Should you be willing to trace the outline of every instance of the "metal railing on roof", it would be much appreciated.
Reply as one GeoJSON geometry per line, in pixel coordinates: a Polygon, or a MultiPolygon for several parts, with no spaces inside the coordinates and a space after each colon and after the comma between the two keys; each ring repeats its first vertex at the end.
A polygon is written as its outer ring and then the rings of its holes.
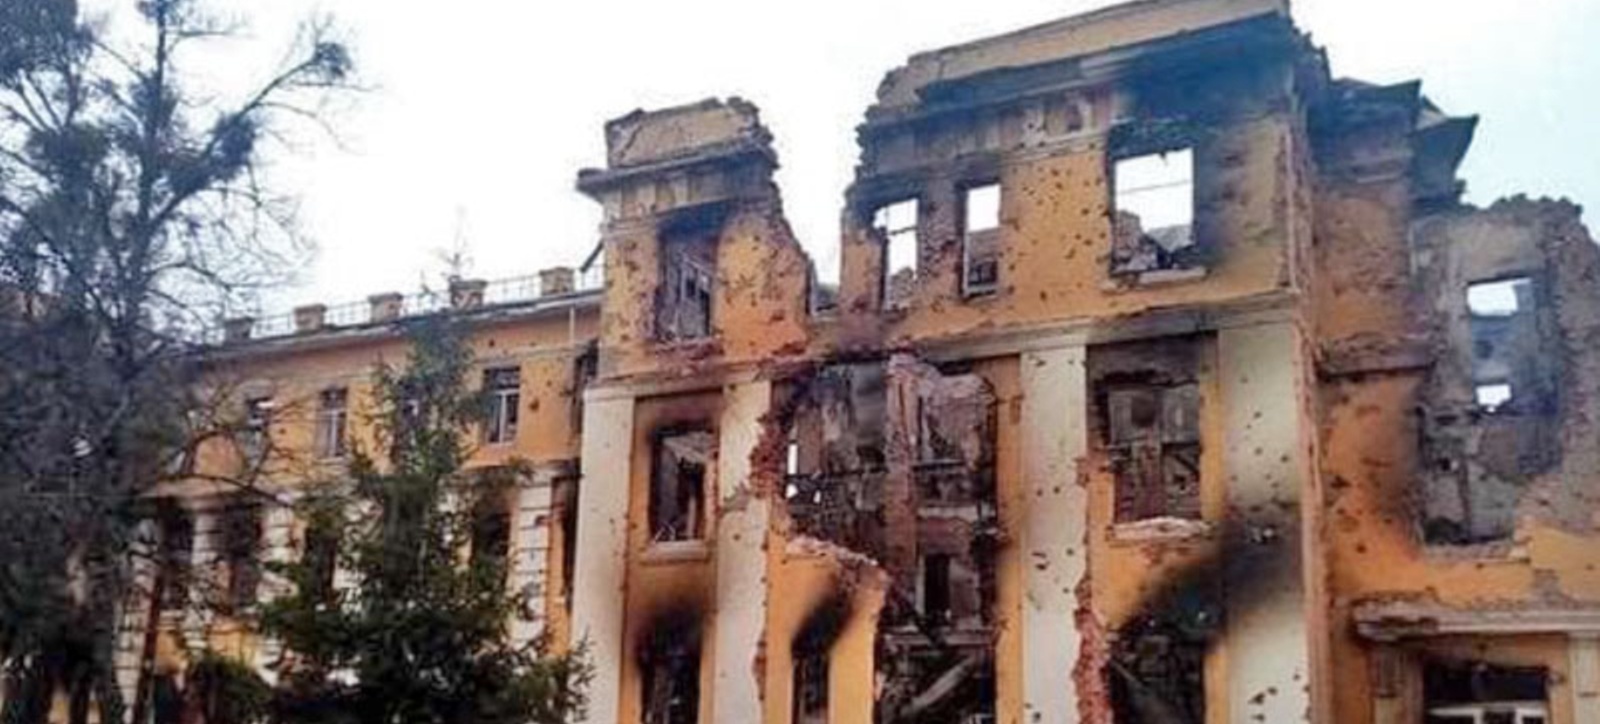
{"type": "MultiPolygon", "coordinates": [[[[385,314],[377,297],[372,300],[342,303],[321,308],[321,319],[312,326],[315,330],[358,327],[374,323],[430,314],[451,308],[453,295],[476,296],[471,302],[456,304],[464,308],[492,307],[533,301],[545,297],[596,291],[604,288],[603,265],[591,265],[580,272],[573,271],[571,292],[544,295],[542,274],[526,275],[472,284],[468,282],[448,290],[426,290],[390,299],[389,304],[397,304],[399,308],[385,314]]],[[[316,313],[314,305],[292,312],[256,318],[233,319],[206,331],[205,342],[217,343],[239,339],[260,339],[288,336],[306,330],[298,317],[316,313]],[[232,329],[230,325],[244,326],[247,322],[249,331],[232,329]]]]}

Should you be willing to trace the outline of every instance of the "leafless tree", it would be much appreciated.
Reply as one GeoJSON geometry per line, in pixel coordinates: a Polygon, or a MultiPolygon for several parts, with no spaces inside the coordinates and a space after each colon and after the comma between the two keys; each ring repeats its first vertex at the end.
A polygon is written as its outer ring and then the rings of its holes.
{"type": "Polygon", "coordinates": [[[307,248],[294,226],[289,198],[272,193],[260,172],[263,160],[297,123],[326,130],[326,102],[353,87],[351,57],[325,22],[306,22],[284,60],[253,92],[228,105],[193,89],[195,49],[227,39],[235,30],[192,0],[140,0],[130,28],[82,17],[74,0],[5,0],[0,3],[0,663],[4,666],[5,723],[45,722],[55,692],[67,692],[71,722],[124,720],[113,669],[118,607],[128,598],[134,537],[153,486],[183,471],[182,461],[205,439],[233,432],[239,419],[217,408],[218,389],[195,385],[201,368],[191,352],[200,329],[248,290],[274,282],[307,248]]]}

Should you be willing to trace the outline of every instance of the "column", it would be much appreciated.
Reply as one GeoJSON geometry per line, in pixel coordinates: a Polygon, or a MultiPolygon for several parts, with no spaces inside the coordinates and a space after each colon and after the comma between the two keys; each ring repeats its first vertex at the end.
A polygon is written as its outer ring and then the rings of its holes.
{"type": "Polygon", "coordinates": [[[1026,573],[1022,631],[1024,719],[1030,722],[1059,723],[1077,720],[1077,694],[1072,676],[1083,643],[1074,618],[1078,605],[1076,590],[1087,571],[1087,490],[1079,483],[1077,465],[1087,447],[1085,347],[1076,346],[1022,354],[1020,378],[1022,392],[1021,441],[1022,469],[1026,494],[1023,515],[1023,560],[1026,573]]]}
{"type": "MultiPolygon", "coordinates": [[[[295,517],[291,504],[274,502],[264,506],[262,513],[262,537],[261,543],[263,571],[258,597],[259,604],[265,605],[291,592],[291,583],[273,568],[292,562],[295,556],[293,541],[295,517]]],[[[275,637],[263,636],[256,650],[254,665],[257,673],[270,685],[276,685],[278,673],[277,667],[283,654],[283,643],[275,637]]]]}
{"type": "Polygon", "coordinates": [[[157,572],[155,558],[159,536],[158,527],[152,519],[139,522],[134,534],[131,555],[131,584],[128,597],[120,607],[114,666],[116,682],[123,699],[124,707],[131,707],[135,699],[145,655],[146,635],[152,606],[157,605],[152,596],[157,572]]]}
{"type": "Polygon", "coordinates": [[[1569,642],[1570,656],[1570,670],[1569,675],[1573,700],[1573,724],[1600,724],[1600,633],[1581,633],[1572,635],[1569,642]]]}
{"type": "Polygon", "coordinates": [[[1221,554],[1225,573],[1227,710],[1229,722],[1287,724],[1306,720],[1311,707],[1308,611],[1303,572],[1300,496],[1310,477],[1311,425],[1299,335],[1292,322],[1279,322],[1219,331],[1218,338],[1218,371],[1224,420],[1223,477],[1230,514],[1221,554]]]}
{"type": "Polygon", "coordinates": [[[193,532],[191,555],[187,585],[188,604],[183,613],[181,625],[181,640],[185,651],[190,655],[196,655],[208,648],[210,625],[214,617],[214,607],[210,597],[219,583],[217,575],[219,557],[221,515],[213,506],[192,510],[193,532]]]}
{"type": "Polygon", "coordinates": [[[713,709],[717,722],[757,722],[762,720],[762,703],[757,671],[765,625],[767,587],[765,541],[769,515],[769,499],[750,486],[751,456],[764,430],[761,420],[771,403],[770,383],[761,381],[729,386],[724,390],[719,428],[720,439],[717,459],[716,586],[716,611],[714,649],[713,709]]]}
{"type": "Polygon", "coordinates": [[[513,528],[511,532],[511,565],[508,588],[524,597],[525,610],[513,619],[511,633],[512,642],[521,645],[533,641],[543,633],[546,620],[545,600],[550,542],[550,520],[554,471],[541,467],[531,477],[520,480],[513,507],[513,528]]]}
{"type": "Polygon", "coordinates": [[[618,723],[624,650],[624,612],[629,484],[633,434],[634,401],[630,397],[603,398],[603,390],[591,390],[585,394],[575,576],[573,595],[573,641],[586,641],[594,675],[588,687],[589,707],[583,723],[610,724],[618,723]]]}

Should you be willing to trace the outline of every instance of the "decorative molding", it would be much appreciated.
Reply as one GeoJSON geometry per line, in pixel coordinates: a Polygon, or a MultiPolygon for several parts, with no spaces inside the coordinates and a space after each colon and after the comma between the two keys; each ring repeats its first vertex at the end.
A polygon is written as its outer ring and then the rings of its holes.
{"type": "Polygon", "coordinates": [[[1558,633],[1579,636],[1600,635],[1600,608],[1583,609],[1526,607],[1494,609],[1457,609],[1438,605],[1407,602],[1360,603],[1352,613],[1357,632],[1363,637],[1373,641],[1390,642],[1402,639],[1458,635],[1496,636],[1558,633]]]}

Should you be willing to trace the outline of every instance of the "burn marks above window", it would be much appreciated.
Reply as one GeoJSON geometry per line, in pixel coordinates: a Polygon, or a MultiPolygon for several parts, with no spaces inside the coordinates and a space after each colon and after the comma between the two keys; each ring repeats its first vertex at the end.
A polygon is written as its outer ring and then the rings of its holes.
{"type": "Polygon", "coordinates": [[[885,204],[875,209],[872,219],[872,227],[882,240],[883,250],[882,305],[884,309],[902,309],[907,306],[914,291],[919,272],[919,200],[912,198],[885,204]]]}
{"type": "Polygon", "coordinates": [[[1111,274],[1155,282],[1166,277],[1192,275],[1202,269],[1195,231],[1195,171],[1194,134],[1182,123],[1130,123],[1113,128],[1109,154],[1112,223],[1111,274]]]}
{"type": "Polygon", "coordinates": [[[649,520],[652,543],[702,540],[706,533],[706,489],[714,466],[716,443],[713,433],[705,429],[678,429],[659,433],[654,442],[649,499],[649,520]]]}

